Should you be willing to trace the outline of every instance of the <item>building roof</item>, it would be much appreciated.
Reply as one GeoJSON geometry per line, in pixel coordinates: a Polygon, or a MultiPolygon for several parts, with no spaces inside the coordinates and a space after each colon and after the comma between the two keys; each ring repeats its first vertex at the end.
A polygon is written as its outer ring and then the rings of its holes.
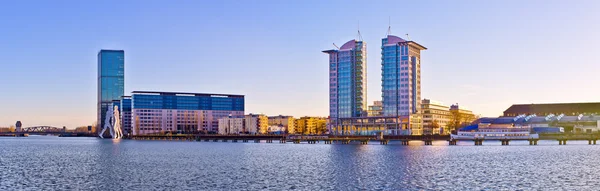
{"type": "Polygon", "coordinates": [[[118,50],[106,49],[102,49],[98,52],[124,52],[124,50],[118,50]]]}
{"type": "Polygon", "coordinates": [[[340,47],[340,50],[347,50],[352,49],[356,47],[356,42],[358,41],[354,40],[350,40],[340,47]]]}
{"type": "Polygon", "coordinates": [[[386,45],[392,44],[396,44],[400,42],[405,42],[407,41],[399,37],[392,35],[388,35],[387,38],[388,40],[386,45]]]}
{"type": "Polygon", "coordinates": [[[573,113],[600,113],[600,102],[592,102],[588,103],[565,103],[543,104],[515,104],[510,107],[504,111],[504,115],[511,114],[523,114],[544,113],[553,113],[557,115],[563,113],[567,115],[573,115],[573,113]]]}
{"type": "Polygon", "coordinates": [[[413,45],[422,50],[427,50],[427,48],[421,45],[420,44],[413,41],[403,41],[405,42],[400,42],[397,44],[401,45],[406,44],[413,45]]]}
{"type": "Polygon", "coordinates": [[[516,120],[515,121],[515,117],[509,117],[487,118],[481,118],[475,121],[475,123],[480,123],[503,124],[543,124],[550,123],[554,121],[563,122],[595,122],[600,120],[600,116],[595,116],[585,115],[587,116],[582,116],[579,120],[579,116],[565,116],[558,120],[556,116],[550,118],[546,121],[546,116],[540,116],[532,117],[527,120],[523,117],[516,120]]]}
{"type": "Polygon", "coordinates": [[[466,131],[477,130],[478,128],[478,124],[473,124],[475,125],[471,125],[458,129],[461,131],[466,131]]]}
{"type": "Polygon", "coordinates": [[[244,95],[224,94],[203,93],[199,93],[179,92],[169,92],[151,91],[133,91],[132,94],[149,94],[168,95],[184,95],[191,96],[210,97],[239,97],[243,98],[245,96],[244,95]]]}

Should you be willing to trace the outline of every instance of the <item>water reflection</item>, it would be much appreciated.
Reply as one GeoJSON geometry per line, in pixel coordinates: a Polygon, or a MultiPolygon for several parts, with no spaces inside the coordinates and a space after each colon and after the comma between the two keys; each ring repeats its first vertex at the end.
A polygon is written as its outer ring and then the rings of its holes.
{"type": "Polygon", "coordinates": [[[464,142],[464,146],[446,146],[446,142],[434,142],[434,146],[418,146],[419,142],[411,142],[411,147],[397,144],[383,145],[373,144],[369,145],[313,144],[243,143],[111,140],[107,139],[84,138],[30,137],[26,138],[0,138],[0,190],[239,190],[471,190],[510,190],[523,189],[548,190],[557,187],[567,190],[580,190],[593,189],[600,185],[596,180],[599,174],[596,169],[600,168],[600,159],[593,154],[600,151],[600,146],[591,146],[583,142],[571,142],[565,146],[559,146],[553,141],[540,142],[539,146],[521,145],[517,142],[510,146],[496,146],[494,142],[486,143],[482,146],[473,146],[471,142],[464,142]]]}

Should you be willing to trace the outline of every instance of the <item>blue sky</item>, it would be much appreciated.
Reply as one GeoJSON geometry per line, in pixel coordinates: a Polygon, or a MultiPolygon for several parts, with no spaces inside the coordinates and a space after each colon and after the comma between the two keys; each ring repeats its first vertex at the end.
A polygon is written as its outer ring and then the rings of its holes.
{"type": "Polygon", "coordinates": [[[457,103],[485,116],[496,116],[513,103],[582,102],[600,101],[599,79],[600,10],[600,1],[516,1],[211,1],[3,1],[0,13],[0,126],[8,126],[21,119],[25,126],[42,125],[65,126],[71,128],[96,122],[96,54],[101,49],[124,49],[126,56],[125,88],[128,93],[134,90],[149,90],[246,94],[246,113],[326,116],[328,109],[328,80],[327,57],[322,51],[355,38],[359,22],[363,39],[368,44],[368,102],[381,99],[380,74],[380,44],[386,33],[390,17],[393,34],[403,37],[407,32],[411,39],[429,48],[422,55],[422,96],[448,104],[457,103]]]}

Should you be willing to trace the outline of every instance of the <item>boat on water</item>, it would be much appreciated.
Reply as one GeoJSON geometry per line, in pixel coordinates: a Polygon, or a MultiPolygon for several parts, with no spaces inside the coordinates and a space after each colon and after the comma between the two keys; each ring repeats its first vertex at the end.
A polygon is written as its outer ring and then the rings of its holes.
{"type": "Polygon", "coordinates": [[[456,140],[499,140],[505,139],[512,140],[520,140],[539,139],[539,135],[533,132],[531,127],[527,125],[501,124],[483,124],[482,123],[478,124],[472,125],[459,129],[456,134],[451,134],[451,139],[456,140]]]}

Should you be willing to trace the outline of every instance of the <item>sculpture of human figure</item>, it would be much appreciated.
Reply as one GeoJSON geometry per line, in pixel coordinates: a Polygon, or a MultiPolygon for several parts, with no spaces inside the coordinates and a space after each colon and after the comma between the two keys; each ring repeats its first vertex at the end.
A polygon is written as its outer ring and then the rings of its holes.
{"type": "Polygon", "coordinates": [[[99,134],[99,137],[102,138],[103,138],[103,135],[106,130],[109,129],[110,131],[111,136],[115,137],[114,136],[114,131],[113,133],[112,123],[111,123],[113,118],[114,118],[113,114],[113,110],[109,109],[107,109],[106,116],[103,129],[102,130],[99,134]]]}
{"type": "Polygon", "coordinates": [[[115,133],[116,134],[112,137],[115,139],[119,139],[123,137],[123,136],[120,124],[120,114],[118,106],[114,106],[114,111],[113,122],[114,122],[113,126],[115,133]]]}

